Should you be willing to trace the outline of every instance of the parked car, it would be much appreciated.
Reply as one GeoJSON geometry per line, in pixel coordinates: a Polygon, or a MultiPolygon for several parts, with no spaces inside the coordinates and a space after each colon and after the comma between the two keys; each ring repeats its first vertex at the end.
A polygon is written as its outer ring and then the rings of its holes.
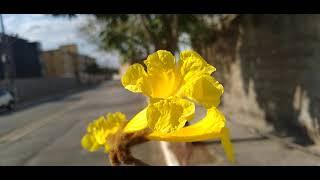
{"type": "Polygon", "coordinates": [[[14,110],[15,106],[15,99],[13,95],[9,91],[4,89],[0,89],[0,108],[5,108],[9,110],[14,110]]]}

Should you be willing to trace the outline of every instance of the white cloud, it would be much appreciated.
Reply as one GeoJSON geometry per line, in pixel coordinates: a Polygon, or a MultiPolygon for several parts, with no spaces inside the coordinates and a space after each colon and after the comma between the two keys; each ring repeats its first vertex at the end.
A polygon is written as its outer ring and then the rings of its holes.
{"type": "Polygon", "coordinates": [[[67,17],[54,17],[50,15],[38,14],[4,14],[3,17],[5,28],[6,33],[11,34],[15,34],[30,41],[38,41],[41,43],[43,50],[55,49],[64,44],[77,43],[80,53],[88,55],[94,57],[101,66],[105,66],[118,67],[119,65],[118,58],[115,54],[103,52],[98,51],[98,47],[94,44],[90,44],[90,43],[86,41],[86,37],[82,34],[79,33],[79,29],[87,22],[87,18],[90,18],[90,15],[78,15],[77,17],[70,19],[67,17]]]}

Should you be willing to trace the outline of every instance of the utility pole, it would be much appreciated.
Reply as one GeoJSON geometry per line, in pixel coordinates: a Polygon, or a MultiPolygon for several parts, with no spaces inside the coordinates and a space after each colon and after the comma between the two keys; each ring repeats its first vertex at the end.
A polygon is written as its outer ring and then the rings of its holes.
{"type": "Polygon", "coordinates": [[[5,33],[3,19],[2,14],[0,14],[0,42],[1,44],[0,49],[1,47],[0,51],[1,55],[0,53],[1,62],[0,63],[2,63],[3,77],[3,79],[6,85],[7,82],[6,80],[7,78],[7,59],[5,51],[4,37],[5,33]]]}
{"type": "Polygon", "coordinates": [[[9,53],[10,49],[7,49],[11,47],[9,45],[7,48],[7,44],[5,44],[10,42],[6,42],[5,31],[5,30],[2,13],[1,15],[0,13],[0,36],[0,48],[1,57],[0,55],[1,61],[1,62],[3,65],[4,81],[8,90],[15,94],[14,80],[13,73],[13,63],[9,53]]]}
{"type": "Polygon", "coordinates": [[[0,21],[1,25],[0,23],[1,27],[1,33],[5,34],[5,30],[3,20],[2,14],[0,14],[0,21]]]}

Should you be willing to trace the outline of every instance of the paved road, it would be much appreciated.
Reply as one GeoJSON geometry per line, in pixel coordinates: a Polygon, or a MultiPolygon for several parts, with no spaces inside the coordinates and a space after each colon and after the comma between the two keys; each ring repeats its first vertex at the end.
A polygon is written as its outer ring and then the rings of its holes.
{"type": "MultiPolygon", "coordinates": [[[[80,142],[81,138],[85,132],[86,127],[89,122],[99,116],[107,112],[111,112],[120,111],[126,113],[129,118],[144,106],[144,100],[141,96],[128,92],[118,85],[108,82],[96,88],[74,94],[66,97],[60,98],[12,113],[0,113],[0,165],[109,165],[107,157],[102,151],[95,153],[89,153],[80,147],[80,142]]],[[[153,165],[165,165],[164,158],[157,142],[153,142],[138,146],[133,151],[136,157],[153,165]]]]}
{"type": "MultiPolygon", "coordinates": [[[[109,82],[102,85],[96,88],[81,92],[68,96],[62,97],[11,113],[0,113],[0,165],[105,165],[109,165],[107,157],[102,151],[95,153],[89,153],[80,147],[80,140],[84,133],[87,125],[90,121],[107,112],[122,111],[130,118],[139,110],[144,107],[144,98],[138,95],[130,93],[117,85],[113,85],[109,82]]],[[[320,157],[292,148],[272,139],[266,138],[248,130],[245,126],[241,126],[232,120],[227,123],[231,129],[232,137],[238,162],[238,165],[320,165],[320,157]]],[[[228,165],[221,147],[220,143],[216,142],[203,145],[196,150],[193,156],[194,162],[190,165],[228,165]]],[[[157,141],[138,146],[133,149],[133,153],[138,158],[152,165],[165,165],[165,159],[157,141]]],[[[196,116],[199,118],[204,115],[204,111],[199,110],[196,116]]]]}

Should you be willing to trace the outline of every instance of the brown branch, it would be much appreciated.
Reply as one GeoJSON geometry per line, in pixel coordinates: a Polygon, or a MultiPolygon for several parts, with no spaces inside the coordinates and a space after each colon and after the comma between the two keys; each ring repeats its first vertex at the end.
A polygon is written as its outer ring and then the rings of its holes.
{"type": "Polygon", "coordinates": [[[110,153],[109,156],[110,161],[113,166],[120,166],[121,164],[137,166],[150,166],[150,165],[132,156],[132,155],[129,149],[127,148],[120,147],[117,150],[110,153]]]}
{"type": "Polygon", "coordinates": [[[135,133],[125,134],[120,134],[120,136],[116,136],[113,140],[113,142],[115,146],[113,150],[109,152],[109,159],[111,163],[111,165],[115,166],[119,166],[122,164],[132,165],[137,166],[150,166],[150,165],[132,156],[130,149],[132,146],[147,142],[149,140],[145,138],[145,135],[150,131],[148,130],[144,130],[135,133]]]}
{"type": "Polygon", "coordinates": [[[134,139],[127,144],[128,149],[129,148],[136,145],[144,143],[149,141],[149,140],[143,137],[138,137],[134,139]]]}
{"type": "Polygon", "coordinates": [[[131,155],[129,155],[127,160],[125,160],[127,161],[123,163],[136,166],[150,166],[150,165],[136,158],[135,158],[131,155]]]}
{"type": "Polygon", "coordinates": [[[109,154],[109,160],[112,166],[119,166],[121,163],[118,158],[116,153],[112,151],[110,151],[109,154]]]}

